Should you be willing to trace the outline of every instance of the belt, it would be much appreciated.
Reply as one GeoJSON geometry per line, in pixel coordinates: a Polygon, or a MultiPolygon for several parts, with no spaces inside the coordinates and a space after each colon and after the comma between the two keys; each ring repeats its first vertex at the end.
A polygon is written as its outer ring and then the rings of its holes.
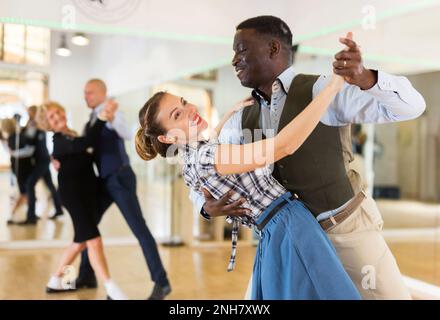
{"type": "MultiPolygon", "coordinates": [[[[238,234],[239,222],[236,218],[232,218],[233,225],[232,230],[232,250],[228,267],[228,273],[234,269],[236,257],[236,251],[238,238],[238,234]]],[[[253,223],[257,229],[261,237],[261,232],[274,215],[289,202],[288,200],[283,198],[283,200],[270,211],[263,220],[260,224],[253,223]]],[[[292,195],[287,199],[292,200],[298,199],[297,197],[292,195]]]]}
{"type": "MultiPolygon", "coordinates": [[[[281,202],[270,211],[261,223],[256,225],[256,228],[261,232],[269,221],[279,212],[279,210],[283,208],[288,202],[288,200],[287,199],[283,199],[281,202]]],[[[292,195],[288,198],[292,201],[297,199],[298,198],[293,195],[292,195]]]]}
{"type": "Polygon", "coordinates": [[[325,231],[341,223],[346,219],[354,212],[355,212],[362,202],[366,197],[365,192],[361,191],[351,200],[345,208],[335,215],[329,218],[319,222],[319,223],[324,231],[325,231]]]}

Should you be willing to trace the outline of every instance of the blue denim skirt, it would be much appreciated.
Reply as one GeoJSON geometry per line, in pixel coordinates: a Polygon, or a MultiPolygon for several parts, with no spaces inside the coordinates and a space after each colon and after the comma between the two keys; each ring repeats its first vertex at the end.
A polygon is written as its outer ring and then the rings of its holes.
{"type": "Polygon", "coordinates": [[[261,300],[360,300],[361,297],[355,286],[344,269],[332,244],[323,230],[310,211],[299,200],[291,200],[291,194],[287,192],[271,204],[257,220],[257,224],[262,223],[267,215],[279,204],[283,201],[288,201],[272,218],[265,226],[260,233],[260,239],[254,263],[252,290],[252,299],[261,300]]]}

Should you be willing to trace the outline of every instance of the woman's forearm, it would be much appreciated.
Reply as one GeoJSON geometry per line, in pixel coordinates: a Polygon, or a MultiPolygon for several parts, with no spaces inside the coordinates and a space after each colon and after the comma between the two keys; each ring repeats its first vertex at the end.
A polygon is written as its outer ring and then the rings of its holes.
{"type": "Polygon", "coordinates": [[[315,128],[326,111],[331,102],[339,91],[339,88],[331,84],[323,89],[301,113],[288,124],[274,137],[275,156],[274,162],[286,156],[293,154],[304,142],[309,136],[315,128]]]}
{"type": "Polygon", "coordinates": [[[339,91],[343,80],[339,80],[342,82],[332,82],[324,88],[300,114],[296,117],[274,137],[247,144],[241,145],[222,144],[217,148],[215,158],[216,158],[215,165],[217,172],[221,174],[230,174],[248,172],[273,163],[295,152],[302,144],[312,132],[329,106],[331,102],[339,91]]]}
{"type": "Polygon", "coordinates": [[[10,150],[10,153],[12,157],[21,159],[30,157],[34,154],[35,148],[35,146],[26,145],[26,146],[20,149],[12,150],[10,150]]]}

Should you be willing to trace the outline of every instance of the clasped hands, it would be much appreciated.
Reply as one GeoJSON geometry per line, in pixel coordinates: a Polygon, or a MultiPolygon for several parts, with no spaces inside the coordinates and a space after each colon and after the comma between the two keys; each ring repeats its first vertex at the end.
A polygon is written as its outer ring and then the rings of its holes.
{"type": "Polygon", "coordinates": [[[103,109],[99,114],[98,117],[102,120],[103,120],[111,122],[114,120],[116,111],[117,111],[118,107],[118,103],[112,99],[109,99],[106,103],[103,109]]]}

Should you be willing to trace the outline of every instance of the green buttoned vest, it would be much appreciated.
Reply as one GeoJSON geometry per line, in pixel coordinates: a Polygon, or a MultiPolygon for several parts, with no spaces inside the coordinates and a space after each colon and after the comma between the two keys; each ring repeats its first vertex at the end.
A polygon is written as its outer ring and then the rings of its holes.
{"type": "MultiPolygon", "coordinates": [[[[320,122],[304,143],[295,153],[276,162],[274,166],[273,176],[290,192],[297,195],[315,216],[326,211],[336,209],[345,203],[361,190],[361,181],[358,173],[350,169],[349,165],[353,160],[350,125],[340,127],[328,126],[320,122]]],[[[279,124],[278,133],[283,128],[307,106],[312,100],[312,88],[319,76],[298,74],[294,79],[288,93],[279,124]]],[[[258,104],[243,109],[242,124],[242,129],[249,129],[252,133],[244,143],[249,143],[259,139],[253,130],[260,129],[260,108],[258,104]]]]}

